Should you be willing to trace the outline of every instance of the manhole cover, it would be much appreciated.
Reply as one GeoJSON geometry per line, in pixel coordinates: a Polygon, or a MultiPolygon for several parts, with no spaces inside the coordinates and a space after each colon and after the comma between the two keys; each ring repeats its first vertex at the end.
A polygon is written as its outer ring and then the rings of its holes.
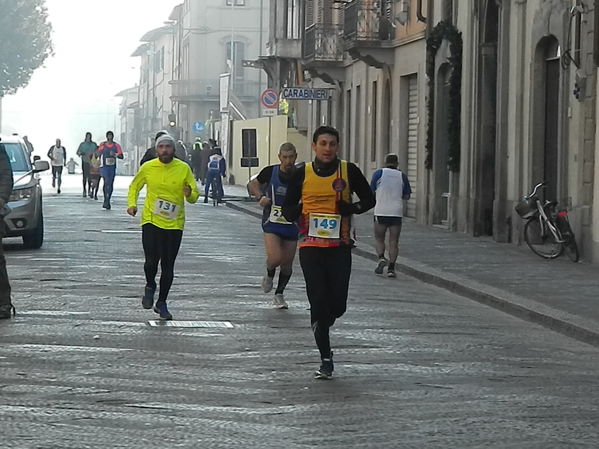
{"type": "Polygon", "coordinates": [[[231,322],[223,321],[197,321],[159,320],[149,320],[148,323],[150,326],[157,327],[169,327],[192,328],[234,328],[233,324],[231,322]]]}

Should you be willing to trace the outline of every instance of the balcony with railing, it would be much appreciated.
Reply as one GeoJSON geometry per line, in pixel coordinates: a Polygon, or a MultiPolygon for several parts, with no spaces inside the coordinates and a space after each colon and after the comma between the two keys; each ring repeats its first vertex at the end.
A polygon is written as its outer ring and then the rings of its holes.
{"type": "Polygon", "coordinates": [[[363,60],[371,65],[379,67],[380,65],[389,63],[392,56],[392,49],[395,32],[388,17],[382,12],[378,3],[371,0],[353,0],[345,5],[344,14],[344,49],[353,57],[363,60]]]}
{"type": "Polygon", "coordinates": [[[342,26],[338,24],[333,24],[315,23],[306,28],[304,40],[303,55],[304,62],[308,65],[316,65],[323,64],[338,63],[343,61],[343,35],[342,26]]]}

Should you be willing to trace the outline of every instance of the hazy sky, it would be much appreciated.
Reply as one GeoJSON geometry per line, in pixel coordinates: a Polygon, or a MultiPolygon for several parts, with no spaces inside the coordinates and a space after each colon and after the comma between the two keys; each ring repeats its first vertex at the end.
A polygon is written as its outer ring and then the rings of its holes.
{"type": "Polygon", "coordinates": [[[57,137],[61,138],[69,156],[73,156],[86,131],[91,131],[96,142],[104,140],[105,132],[110,129],[117,131],[119,98],[115,98],[115,94],[122,90],[135,85],[139,81],[138,58],[129,57],[140,44],[139,40],[145,32],[162,25],[176,4],[183,0],[46,0],[53,29],[54,56],[35,72],[29,85],[3,100],[2,133],[7,134],[14,132],[28,136],[38,154],[44,155],[57,137]]]}

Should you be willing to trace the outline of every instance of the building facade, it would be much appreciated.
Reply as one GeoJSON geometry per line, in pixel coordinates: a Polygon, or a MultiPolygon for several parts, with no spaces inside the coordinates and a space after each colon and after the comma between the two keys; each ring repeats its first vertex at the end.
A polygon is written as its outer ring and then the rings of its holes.
{"type": "Polygon", "coordinates": [[[119,108],[120,124],[120,135],[116,138],[123,148],[124,155],[124,159],[118,168],[120,173],[128,175],[132,175],[136,173],[139,162],[145,150],[145,146],[141,145],[144,140],[141,135],[141,119],[139,105],[139,85],[119,92],[116,96],[121,98],[121,103],[119,108]]]}
{"type": "Polygon", "coordinates": [[[259,96],[266,84],[266,78],[261,71],[246,67],[245,61],[257,60],[265,45],[268,34],[268,2],[264,0],[187,0],[173,9],[170,18],[175,34],[172,88],[171,97],[183,140],[189,142],[197,137],[206,138],[215,136],[217,132],[213,123],[220,121],[222,112],[231,113],[231,117],[237,119],[257,118],[259,114],[259,96]],[[220,78],[223,73],[230,73],[225,93],[220,78]],[[203,125],[203,133],[193,126],[198,122],[203,125]],[[221,98],[228,97],[221,105],[221,98]]]}
{"type": "Polygon", "coordinates": [[[136,49],[132,56],[140,58],[140,80],[138,89],[139,97],[137,106],[140,117],[139,145],[148,147],[152,142],[152,138],[159,129],[168,129],[169,123],[169,116],[173,111],[173,104],[171,100],[171,87],[173,59],[173,41],[174,31],[172,26],[168,25],[149,31],[142,36],[141,40],[142,44],[136,49]]]}
{"type": "MultiPolygon", "coordinates": [[[[560,0],[531,0],[523,2],[489,0],[453,1],[434,1],[433,17],[437,25],[461,33],[462,48],[460,96],[461,100],[459,160],[449,169],[449,212],[451,229],[479,235],[491,235],[497,242],[522,242],[523,221],[514,211],[514,205],[539,182],[546,181],[545,199],[556,200],[570,211],[570,217],[583,257],[588,260],[599,260],[592,243],[597,223],[593,224],[592,212],[594,177],[596,119],[595,114],[594,12],[591,3],[560,0]]],[[[435,79],[443,79],[443,65],[453,65],[452,45],[446,45],[435,54],[435,79]]],[[[434,84],[431,94],[437,104],[451,97],[451,82],[434,84]]],[[[431,149],[435,160],[444,160],[443,132],[439,131],[431,149]]],[[[435,111],[434,131],[454,118],[435,111]]],[[[431,174],[437,183],[444,166],[432,166],[431,174]]],[[[451,42],[452,31],[444,35],[447,43],[451,42]]]]}
{"type": "MultiPolygon", "coordinates": [[[[513,206],[539,182],[546,181],[545,199],[556,200],[570,211],[570,218],[585,260],[599,261],[599,213],[593,211],[593,202],[597,203],[596,168],[596,48],[594,3],[589,1],[551,0],[506,1],[498,0],[347,1],[307,0],[301,3],[301,69],[292,77],[295,60],[280,65],[291,69],[275,72],[281,84],[291,81],[312,87],[330,87],[331,100],[308,102],[305,131],[309,135],[316,126],[329,122],[341,130],[343,156],[357,163],[368,176],[381,164],[386,152],[397,153],[415,191],[406,213],[421,223],[479,236],[491,236],[498,242],[522,243],[523,223],[513,206]]],[[[274,50],[288,51],[293,46],[286,42],[274,50]]]]}

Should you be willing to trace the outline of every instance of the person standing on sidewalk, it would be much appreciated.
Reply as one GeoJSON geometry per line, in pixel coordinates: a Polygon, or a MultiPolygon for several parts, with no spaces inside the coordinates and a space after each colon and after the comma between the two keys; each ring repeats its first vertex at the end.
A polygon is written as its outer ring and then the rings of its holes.
{"type": "Polygon", "coordinates": [[[205,170],[202,166],[202,144],[201,139],[197,137],[192,149],[191,158],[191,163],[194,174],[196,181],[201,180],[203,183],[203,173],[205,170]]]}
{"type": "Polygon", "coordinates": [[[110,202],[112,197],[114,181],[116,173],[116,159],[123,159],[124,157],[121,147],[117,142],[114,142],[114,134],[111,130],[106,133],[107,141],[101,143],[97,151],[99,152],[101,163],[100,174],[103,179],[103,191],[104,197],[103,208],[110,210],[112,206],[110,202]]]}
{"type": "Polygon", "coordinates": [[[128,193],[128,206],[127,213],[132,216],[137,215],[137,202],[141,189],[146,185],[146,196],[141,220],[142,230],[142,241],[145,257],[144,269],[146,282],[142,303],[143,309],[150,309],[154,306],[154,310],[162,319],[169,320],[173,318],[167,307],[167,299],[174,277],[174,266],[181,242],[185,220],[184,202],[195,203],[200,195],[189,164],[174,158],[176,142],[170,135],[166,134],[159,137],[155,144],[158,157],[143,164],[132,181],[128,193]],[[154,305],[154,295],[157,287],[155,279],[159,262],[161,266],[160,289],[158,299],[154,305]]]}
{"type": "Polygon", "coordinates": [[[92,135],[90,132],[86,132],[84,140],[79,146],[76,154],[81,157],[81,159],[83,190],[83,197],[86,197],[86,193],[89,193],[89,197],[92,198],[92,189],[91,184],[92,182],[90,174],[90,162],[92,155],[96,152],[98,147],[96,143],[92,141],[92,135]]]}
{"type": "Polygon", "coordinates": [[[67,159],[66,154],[66,149],[61,144],[61,140],[57,137],[55,144],[48,151],[47,155],[51,161],[52,171],[52,187],[57,187],[57,193],[60,194],[61,192],[62,176],[63,167],[66,166],[67,159]]]}
{"type": "Polygon", "coordinates": [[[287,221],[299,220],[299,257],[305,280],[308,299],[310,303],[311,325],[322,363],[315,377],[321,379],[331,379],[334,368],[329,333],[330,328],[346,311],[348,292],[352,261],[351,250],[354,242],[351,237],[351,215],[365,213],[375,205],[375,199],[367,180],[356,165],[338,158],[339,134],[335,127],[321,126],[314,132],[312,146],[315,156],[314,161],[296,169],[290,180],[282,212],[287,221]],[[360,202],[352,203],[352,193],[357,193],[360,202]]]}
{"type": "Polygon", "coordinates": [[[4,146],[0,141],[0,319],[6,319],[11,318],[14,308],[11,301],[11,290],[6,265],[6,261],[2,245],[2,241],[5,231],[4,217],[10,212],[7,205],[13,188],[13,175],[11,165],[4,146]]]}
{"type": "Polygon", "coordinates": [[[250,182],[248,187],[251,193],[259,199],[259,203],[263,210],[262,228],[264,233],[264,242],[266,253],[266,273],[262,281],[262,287],[265,293],[269,293],[272,289],[276,268],[280,267],[278,282],[273,301],[273,307],[280,309],[287,309],[288,305],[284,298],[284,290],[292,275],[292,268],[297,246],[298,228],[295,223],[287,221],[282,215],[281,210],[287,191],[287,185],[290,176],[293,171],[297,157],[297,152],[295,146],[288,142],[281,145],[278,155],[281,164],[266,167],[250,182]]]}
{"type": "Polygon", "coordinates": [[[23,140],[27,148],[28,153],[30,162],[33,158],[33,156],[34,148],[32,144],[29,140],[27,135],[23,135],[23,140]]]}
{"type": "Polygon", "coordinates": [[[222,202],[224,196],[224,192],[222,178],[226,176],[226,162],[219,147],[214,147],[214,154],[210,156],[207,166],[205,189],[204,203],[208,203],[208,195],[213,182],[215,183],[216,192],[213,191],[212,194],[217,196],[218,203],[222,202]]]}
{"type": "Polygon", "coordinates": [[[371,189],[375,192],[376,200],[374,211],[374,230],[377,254],[379,258],[375,273],[381,275],[388,263],[387,277],[396,278],[395,265],[399,250],[399,239],[402,227],[404,201],[409,200],[412,191],[406,174],[399,170],[399,163],[397,154],[387,154],[385,160],[385,167],[374,172],[371,182],[371,189]],[[389,231],[389,261],[385,257],[385,242],[387,231],[389,231]]]}

